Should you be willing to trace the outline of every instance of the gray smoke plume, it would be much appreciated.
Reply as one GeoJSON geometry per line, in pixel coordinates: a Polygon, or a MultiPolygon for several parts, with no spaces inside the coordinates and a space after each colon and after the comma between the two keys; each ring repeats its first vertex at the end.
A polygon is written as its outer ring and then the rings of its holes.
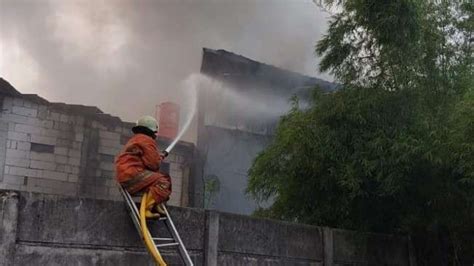
{"type": "Polygon", "coordinates": [[[92,1],[88,0],[0,0],[0,75],[9,81],[23,93],[35,93],[49,100],[98,106],[104,111],[121,117],[125,120],[132,121],[142,114],[154,114],[156,104],[168,100],[177,101],[183,95],[178,88],[180,82],[193,73],[199,72],[202,47],[227,50],[263,62],[305,74],[330,79],[317,73],[318,60],[314,56],[314,45],[326,29],[326,17],[311,0],[132,0],[127,1],[117,0],[92,1]]]}

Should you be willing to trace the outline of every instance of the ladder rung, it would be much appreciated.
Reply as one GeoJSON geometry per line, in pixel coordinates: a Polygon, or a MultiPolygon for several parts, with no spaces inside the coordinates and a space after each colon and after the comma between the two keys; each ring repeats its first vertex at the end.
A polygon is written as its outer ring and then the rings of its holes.
{"type": "MultiPolygon", "coordinates": [[[[166,216],[162,217],[159,217],[158,221],[162,221],[166,220],[165,224],[169,232],[173,236],[170,238],[152,237],[150,232],[148,230],[144,233],[140,224],[139,217],[139,213],[140,199],[136,197],[132,197],[123,187],[119,186],[119,189],[128,207],[129,212],[136,227],[140,235],[143,237],[151,238],[154,244],[156,240],[157,241],[172,241],[168,243],[155,244],[156,248],[178,246],[179,253],[181,257],[184,261],[187,266],[193,266],[194,264],[189,255],[175,227],[171,218],[166,216]]],[[[166,206],[162,204],[162,207],[167,215],[169,215],[166,206]]]]}
{"type": "Polygon", "coordinates": [[[180,245],[178,244],[180,243],[168,243],[164,244],[159,244],[155,246],[159,248],[161,247],[176,246],[180,245]]]}
{"type": "Polygon", "coordinates": [[[174,241],[174,239],[172,238],[151,238],[155,241],[174,241]]]}

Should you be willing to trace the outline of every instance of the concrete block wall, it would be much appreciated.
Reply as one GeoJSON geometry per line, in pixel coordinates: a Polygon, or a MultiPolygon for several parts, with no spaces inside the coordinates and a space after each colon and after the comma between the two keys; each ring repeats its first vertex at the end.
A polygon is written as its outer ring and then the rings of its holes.
{"type": "Polygon", "coordinates": [[[174,154],[170,154],[166,160],[167,163],[169,163],[169,173],[173,180],[172,185],[172,195],[171,193],[169,204],[175,206],[189,206],[188,193],[183,193],[183,191],[189,191],[188,183],[190,172],[191,167],[189,159],[189,155],[182,153],[176,153],[174,154]]]}
{"type": "Polygon", "coordinates": [[[74,195],[79,172],[79,160],[81,156],[81,142],[73,139],[75,135],[83,130],[84,118],[71,116],[54,112],[48,110],[47,106],[37,104],[18,98],[5,97],[3,101],[3,107],[0,119],[3,123],[8,125],[8,129],[4,133],[6,137],[5,148],[6,152],[1,187],[5,188],[37,192],[52,193],[67,195],[74,195]]]}
{"type": "MultiPolygon", "coordinates": [[[[169,207],[171,214],[183,241],[196,265],[310,265],[314,266],[371,265],[416,265],[409,260],[410,250],[407,236],[398,236],[361,233],[314,226],[302,225],[192,208],[169,207]]],[[[139,238],[123,202],[72,197],[24,192],[0,191],[0,258],[0,265],[153,265],[139,238]]],[[[171,265],[181,265],[176,249],[161,249],[166,261],[171,265]]],[[[158,235],[166,237],[164,228],[159,224],[150,224],[149,228],[159,228],[158,235]]]]}
{"type": "MultiPolygon", "coordinates": [[[[0,115],[0,188],[6,189],[103,199],[122,200],[114,179],[114,159],[131,135],[131,124],[122,122],[118,119],[105,121],[81,112],[67,110],[69,105],[61,104],[61,108],[57,108],[56,104],[43,101],[35,101],[20,97],[0,97],[2,107],[0,115]]],[[[188,188],[184,186],[189,178],[189,164],[185,163],[192,160],[193,152],[183,152],[179,154],[172,152],[168,161],[174,189],[169,204],[179,206],[186,206],[187,200],[188,188]]],[[[166,142],[160,141],[160,148],[165,149],[166,142]]],[[[185,151],[192,150],[187,144],[185,151]]],[[[176,150],[180,150],[180,146],[185,144],[178,144],[176,150]]]]}

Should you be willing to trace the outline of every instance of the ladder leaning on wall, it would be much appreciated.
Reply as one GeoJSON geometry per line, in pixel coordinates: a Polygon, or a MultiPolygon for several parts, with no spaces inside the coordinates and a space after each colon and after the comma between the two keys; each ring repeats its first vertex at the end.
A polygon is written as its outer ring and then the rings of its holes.
{"type": "Polygon", "coordinates": [[[170,238],[156,237],[152,236],[148,228],[145,213],[145,200],[148,193],[144,193],[141,200],[140,208],[139,210],[131,195],[118,184],[119,189],[126,203],[130,215],[135,226],[146,246],[149,252],[152,256],[157,265],[163,266],[167,265],[164,261],[158,249],[164,247],[178,247],[179,254],[181,258],[187,266],[193,266],[193,263],[179,235],[173,222],[165,205],[163,203],[161,206],[165,213],[165,216],[159,218],[159,221],[163,222],[171,236],[170,238]]]}

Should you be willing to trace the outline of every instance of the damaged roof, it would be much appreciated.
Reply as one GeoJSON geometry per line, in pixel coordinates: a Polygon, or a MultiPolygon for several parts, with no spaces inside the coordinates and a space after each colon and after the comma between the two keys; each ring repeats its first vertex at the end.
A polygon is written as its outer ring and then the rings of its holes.
{"type": "Polygon", "coordinates": [[[218,50],[203,48],[203,53],[201,69],[201,73],[208,75],[221,80],[233,82],[245,80],[252,82],[260,83],[272,88],[291,89],[306,87],[313,87],[318,86],[324,90],[330,91],[335,89],[336,84],[320,79],[304,75],[263,63],[247,58],[241,55],[235,54],[222,49],[218,50]]]}

